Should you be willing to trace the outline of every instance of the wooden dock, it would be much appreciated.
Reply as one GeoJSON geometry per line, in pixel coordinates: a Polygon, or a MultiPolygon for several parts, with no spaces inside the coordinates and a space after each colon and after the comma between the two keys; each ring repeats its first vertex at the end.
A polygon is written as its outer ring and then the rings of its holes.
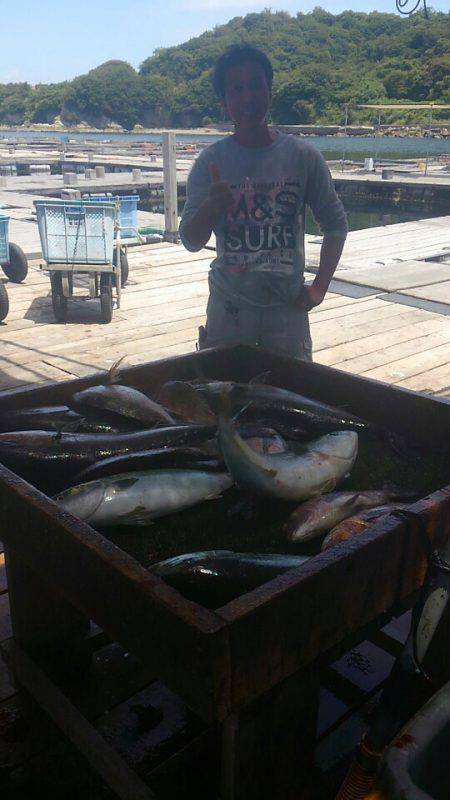
{"type": "MultiPolygon", "coordinates": [[[[353,232],[349,234],[341,263],[324,303],[310,314],[315,361],[414,390],[450,397],[450,216],[353,232]]],[[[181,245],[161,244],[129,248],[130,279],[122,294],[122,307],[114,312],[113,321],[107,327],[99,323],[99,301],[69,302],[68,324],[56,324],[53,316],[48,275],[40,271],[38,261],[31,262],[29,276],[23,285],[7,284],[10,300],[10,313],[0,330],[0,390],[39,383],[65,380],[108,368],[123,355],[127,364],[136,364],[194,350],[198,326],[204,322],[208,291],[207,276],[213,253],[208,249],[189,254],[181,245]]],[[[320,238],[308,235],[306,249],[308,279],[312,280],[320,248],[320,238]]],[[[86,295],[86,288],[80,285],[80,292],[86,295]]]]}

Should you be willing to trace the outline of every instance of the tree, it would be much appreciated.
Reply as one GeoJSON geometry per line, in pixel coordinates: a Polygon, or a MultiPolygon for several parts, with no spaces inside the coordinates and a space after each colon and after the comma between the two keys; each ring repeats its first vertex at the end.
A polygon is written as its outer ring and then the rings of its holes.
{"type": "Polygon", "coordinates": [[[101,127],[113,121],[127,129],[131,129],[140,121],[145,105],[145,92],[143,83],[136,71],[127,62],[117,61],[109,61],[83,76],[75,79],[70,86],[63,107],[63,114],[67,112],[76,113],[80,120],[85,120],[94,125],[101,127]]]}
{"type": "MultiPolygon", "coordinates": [[[[317,6],[313,12],[291,16],[285,12],[264,11],[235,17],[228,22],[176,46],[157,50],[143,62],[138,73],[124,61],[110,61],[67,84],[38,85],[34,89],[27,84],[0,85],[0,123],[19,124],[26,119],[32,122],[50,122],[59,113],[68,125],[84,121],[101,128],[113,121],[129,129],[137,123],[152,125],[199,125],[205,116],[219,122],[222,117],[221,106],[213,92],[211,81],[212,72],[218,57],[230,43],[248,42],[264,50],[270,58],[274,67],[273,116],[275,122],[338,123],[344,103],[373,103],[387,100],[449,102],[450,88],[450,14],[430,11],[428,21],[418,14],[405,18],[395,14],[345,12],[334,15],[317,6]]],[[[371,121],[373,112],[356,109],[352,112],[354,121],[371,121]]]]}

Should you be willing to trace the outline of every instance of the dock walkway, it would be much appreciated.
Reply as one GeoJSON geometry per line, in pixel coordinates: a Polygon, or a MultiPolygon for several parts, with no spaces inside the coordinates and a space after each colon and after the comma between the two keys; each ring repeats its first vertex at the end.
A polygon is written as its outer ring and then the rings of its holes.
{"type": "MultiPolygon", "coordinates": [[[[450,216],[350,232],[338,271],[323,304],[310,314],[315,361],[411,389],[450,397],[450,216]]],[[[107,326],[99,324],[99,301],[69,302],[68,324],[57,324],[53,316],[48,275],[39,271],[39,261],[31,261],[29,276],[23,285],[7,284],[10,298],[10,313],[0,331],[0,390],[68,379],[109,368],[114,361],[124,355],[129,365],[188,352],[196,347],[198,325],[203,323],[208,292],[207,275],[212,255],[210,248],[191,254],[180,245],[161,244],[129,248],[130,280],[123,292],[121,308],[114,312],[113,321],[107,326]]],[[[320,237],[308,236],[306,246],[307,278],[312,281],[320,250],[320,237]]],[[[80,292],[86,295],[86,288],[80,284],[80,292]]]]}

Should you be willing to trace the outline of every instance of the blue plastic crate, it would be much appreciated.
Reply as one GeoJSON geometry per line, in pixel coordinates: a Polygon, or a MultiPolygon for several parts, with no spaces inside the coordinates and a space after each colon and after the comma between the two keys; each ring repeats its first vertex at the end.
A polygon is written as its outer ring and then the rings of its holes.
{"type": "Polygon", "coordinates": [[[63,263],[71,265],[88,264],[112,264],[114,241],[114,224],[116,209],[115,202],[101,202],[44,200],[34,202],[36,211],[43,256],[47,263],[63,263]]]}
{"type": "Polygon", "coordinates": [[[136,236],[138,227],[137,218],[137,208],[139,200],[139,195],[124,196],[100,195],[87,195],[84,197],[90,201],[97,202],[119,201],[119,214],[120,234],[121,238],[128,238],[136,236]]]}
{"type": "Polygon", "coordinates": [[[9,217],[4,215],[0,215],[0,263],[9,263],[9,238],[8,234],[9,226],[9,217]]]}

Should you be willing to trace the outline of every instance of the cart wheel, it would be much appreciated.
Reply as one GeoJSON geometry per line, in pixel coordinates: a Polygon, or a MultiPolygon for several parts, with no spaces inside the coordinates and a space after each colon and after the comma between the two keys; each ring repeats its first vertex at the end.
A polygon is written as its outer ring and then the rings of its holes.
{"type": "Polygon", "coordinates": [[[55,319],[59,322],[65,322],[67,317],[67,298],[63,295],[62,280],[62,275],[58,272],[52,272],[50,276],[52,295],[52,303],[55,319]]]}
{"type": "Polygon", "coordinates": [[[4,281],[0,281],[0,321],[3,321],[6,317],[9,311],[9,300],[7,290],[3,282],[4,281]]]}
{"type": "Polygon", "coordinates": [[[105,324],[111,322],[113,313],[112,279],[111,274],[103,273],[100,278],[100,294],[101,314],[102,320],[105,324]]]}
{"type": "Polygon", "coordinates": [[[15,283],[21,283],[26,278],[28,271],[28,263],[24,252],[19,246],[13,243],[9,243],[9,253],[10,259],[7,264],[3,265],[3,269],[8,278],[15,283]]]}
{"type": "MultiPolygon", "coordinates": [[[[121,249],[120,252],[121,281],[122,288],[126,283],[128,279],[129,275],[129,267],[128,262],[127,255],[125,251],[121,249]]],[[[116,265],[117,261],[117,251],[114,247],[113,256],[113,264],[116,265]]],[[[115,286],[115,275],[113,279],[113,283],[115,286]]]]}

